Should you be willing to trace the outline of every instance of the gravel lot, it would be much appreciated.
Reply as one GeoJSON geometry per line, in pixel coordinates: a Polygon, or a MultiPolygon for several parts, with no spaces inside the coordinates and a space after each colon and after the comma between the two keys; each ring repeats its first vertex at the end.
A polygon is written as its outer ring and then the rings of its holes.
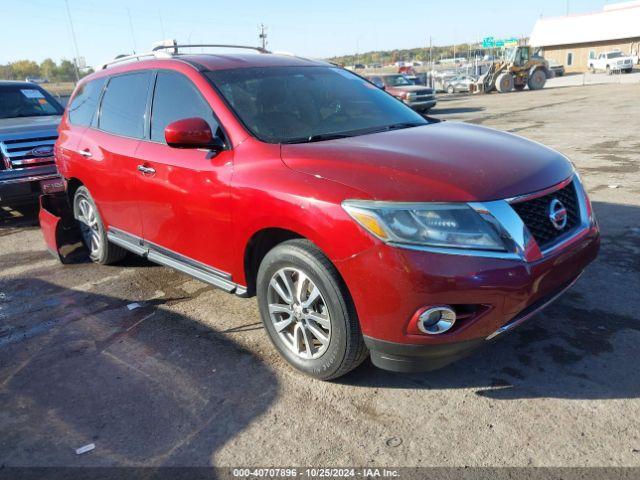
{"type": "Polygon", "coordinates": [[[367,363],[336,383],[320,383],[296,373],[275,353],[261,327],[255,299],[239,299],[165,268],[132,257],[114,268],[85,263],[62,267],[46,252],[32,209],[2,209],[0,224],[0,465],[106,466],[110,465],[339,466],[640,466],[640,180],[640,83],[547,89],[541,91],[454,98],[441,101],[432,115],[452,120],[463,120],[516,133],[551,146],[568,155],[580,169],[604,234],[600,258],[561,300],[515,332],[462,361],[435,373],[403,375],[384,372],[367,363]],[[77,456],[74,449],[95,442],[94,451],[77,456]],[[141,308],[128,310],[131,302],[140,302],[141,308]]]}

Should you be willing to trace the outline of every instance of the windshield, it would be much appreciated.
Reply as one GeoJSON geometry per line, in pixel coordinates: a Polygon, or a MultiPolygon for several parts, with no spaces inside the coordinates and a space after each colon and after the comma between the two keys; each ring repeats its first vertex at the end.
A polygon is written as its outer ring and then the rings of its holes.
{"type": "Polygon", "coordinates": [[[409,86],[413,84],[404,76],[402,75],[388,75],[382,77],[385,85],[393,87],[398,86],[409,86]]]}
{"type": "Polygon", "coordinates": [[[509,48],[505,48],[503,53],[503,57],[506,62],[514,62],[517,51],[517,48],[513,47],[507,47],[509,48]]]}
{"type": "Polygon", "coordinates": [[[615,58],[619,58],[623,56],[621,52],[616,52],[607,54],[608,59],[615,58]]]}
{"type": "Polygon", "coordinates": [[[317,141],[427,124],[424,118],[369,82],[345,70],[328,67],[263,67],[212,71],[206,73],[242,122],[257,138],[270,143],[292,143],[317,141]]]}
{"type": "Polygon", "coordinates": [[[0,118],[10,118],[60,115],[63,113],[62,107],[45,91],[33,86],[17,85],[0,85],[0,118]]]}

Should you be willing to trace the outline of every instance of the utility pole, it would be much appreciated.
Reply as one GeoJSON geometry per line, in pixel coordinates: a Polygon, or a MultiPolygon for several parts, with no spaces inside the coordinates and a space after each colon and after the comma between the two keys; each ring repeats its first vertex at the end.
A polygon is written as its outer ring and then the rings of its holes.
{"type": "Polygon", "coordinates": [[[432,37],[430,34],[429,39],[429,83],[431,88],[435,87],[434,86],[433,77],[433,66],[432,45],[432,37]]]}
{"type": "Polygon", "coordinates": [[[79,76],[79,71],[77,63],[79,59],[79,53],[76,39],[72,21],[69,7],[68,0],[65,0],[66,9],[68,18],[72,41],[74,47],[75,57],[73,64],[76,78],[76,82],[78,82],[80,77],[79,76]]]}
{"type": "Polygon", "coordinates": [[[259,40],[260,38],[262,48],[266,50],[267,42],[267,37],[266,28],[263,23],[260,25],[260,29],[259,40]]]}
{"type": "Polygon", "coordinates": [[[566,15],[569,16],[570,12],[570,0],[566,0],[566,15]]]}

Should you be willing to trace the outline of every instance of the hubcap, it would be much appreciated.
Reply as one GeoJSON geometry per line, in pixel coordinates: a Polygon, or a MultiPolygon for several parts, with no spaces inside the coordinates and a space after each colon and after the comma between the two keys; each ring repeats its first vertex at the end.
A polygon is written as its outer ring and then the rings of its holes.
{"type": "Polygon", "coordinates": [[[331,336],[331,323],[328,309],[322,294],[319,289],[307,275],[299,269],[287,267],[279,270],[273,275],[269,284],[267,297],[270,319],[283,344],[299,357],[305,359],[313,359],[318,358],[324,354],[329,345],[331,336]]]}
{"type": "Polygon", "coordinates": [[[101,240],[97,214],[94,207],[86,198],[83,197],[78,200],[78,212],[76,212],[76,217],[80,224],[81,233],[85,244],[89,248],[91,255],[95,254],[100,250],[101,244],[101,240]]]}

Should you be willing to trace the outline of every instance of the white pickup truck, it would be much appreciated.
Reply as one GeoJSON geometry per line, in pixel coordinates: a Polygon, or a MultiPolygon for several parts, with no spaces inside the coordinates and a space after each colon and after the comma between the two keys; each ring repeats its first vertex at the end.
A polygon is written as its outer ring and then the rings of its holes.
{"type": "Polygon", "coordinates": [[[632,57],[626,55],[619,51],[614,51],[612,52],[602,53],[597,56],[597,58],[589,58],[589,68],[592,73],[594,73],[599,70],[601,71],[605,71],[610,74],[610,73],[618,71],[623,71],[630,74],[632,71],[634,62],[632,57]]]}

